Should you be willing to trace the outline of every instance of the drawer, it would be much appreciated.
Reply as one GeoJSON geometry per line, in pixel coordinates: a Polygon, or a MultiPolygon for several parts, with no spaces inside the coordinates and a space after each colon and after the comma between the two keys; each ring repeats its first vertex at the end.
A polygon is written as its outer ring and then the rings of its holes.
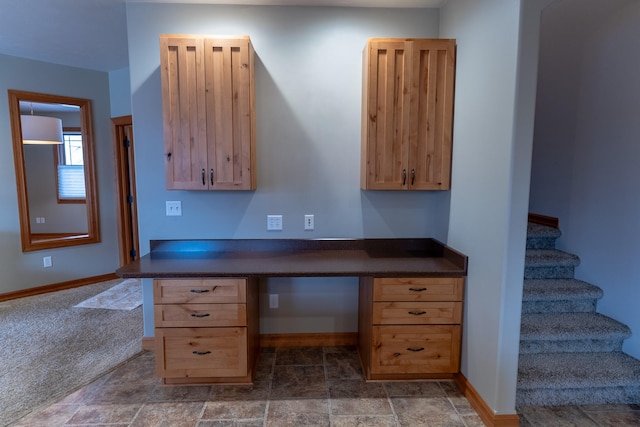
{"type": "Polygon", "coordinates": [[[153,284],[154,288],[154,304],[203,303],[246,303],[246,293],[247,279],[243,278],[213,278],[211,279],[156,279],[153,284]]]}
{"type": "Polygon", "coordinates": [[[159,376],[166,378],[234,377],[246,376],[248,372],[247,353],[247,328],[158,328],[155,330],[156,336],[156,342],[157,372],[159,376]]]}
{"type": "Polygon", "coordinates": [[[455,302],[443,301],[441,302],[377,302],[373,303],[373,324],[460,324],[462,317],[462,302],[455,302]]]}
{"type": "Polygon", "coordinates": [[[236,326],[246,326],[246,304],[170,304],[166,305],[154,305],[155,327],[213,327],[236,326]]]}
{"type": "Polygon", "coordinates": [[[371,374],[412,374],[455,373],[459,371],[460,339],[460,333],[461,329],[459,325],[435,325],[431,326],[373,326],[373,346],[371,358],[371,374]]]}
{"type": "Polygon", "coordinates": [[[463,284],[464,278],[374,278],[373,289],[373,301],[461,301],[463,294],[463,284]]]}

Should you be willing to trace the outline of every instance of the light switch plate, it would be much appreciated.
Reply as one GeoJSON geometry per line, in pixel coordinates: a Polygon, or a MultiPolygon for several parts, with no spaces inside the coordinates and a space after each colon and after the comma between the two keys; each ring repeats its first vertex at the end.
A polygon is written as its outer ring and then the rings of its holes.
{"type": "Polygon", "coordinates": [[[270,231],[281,231],[283,228],[283,216],[281,215],[267,215],[267,230],[270,231]]]}
{"type": "Polygon", "coordinates": [[[182,214],[181,201],[166,201],[166,216],[182,216],[182,214]]]}

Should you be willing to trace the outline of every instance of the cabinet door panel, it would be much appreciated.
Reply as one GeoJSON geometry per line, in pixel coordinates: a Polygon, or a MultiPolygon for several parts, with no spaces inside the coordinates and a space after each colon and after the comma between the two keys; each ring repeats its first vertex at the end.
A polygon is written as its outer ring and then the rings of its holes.
{"type": "Polygon", "coordinates": [[[401,189],[406,186],[406,170],[408,151],[409,114],[410,102],[409,90],[411,70],[410,64],[411,56],[404,41],[389,41],[381,40],[370,42],[365,52],[365,80],[367,87],[363,88],[365,114],[363,114],[363,187],[370,189],[401,189]]]}
{"type": "Polygon", "coordinates": [[[204,91],[203,38],[162,36],[160,40],[161,48],[161,79],[163,106],[163,124],[165,147],[165,172],[167,189],[200,190],[208,188],[203,177],[206,173],[206,157],[207,153],[205,101],[202,95],[204,91]]]}
{"type": "Polygon", "coordinates": [[[454,82],[455,44],[454,40],[417,40],[412,42],[412,93],[417,94],[412,97],[410,122],[411,126],[410,139],[409,168],[411,176],[410,188],[421,190],[441,190],[450,188],[450,173],[452,142],[453,94],[454,82]]]}
{"type": "Polygon", "coordinates": [[[255,127],[254,123],[255,109],[253,78],[254,66],[254,53],[248,38],[222,39],[205,39],[206,101],[208,114],[207,121],[209,151],[208,156],[210,185],[213,189],[228,190],[255,189],[256,176],[255,172],[254,139],[255,127]]]}

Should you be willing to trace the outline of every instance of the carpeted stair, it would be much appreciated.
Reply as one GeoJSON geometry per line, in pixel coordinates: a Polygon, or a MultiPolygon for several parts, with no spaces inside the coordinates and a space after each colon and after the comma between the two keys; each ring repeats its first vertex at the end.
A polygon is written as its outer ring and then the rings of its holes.
{"type": "Polygon", "coordinates": [[[555,249],[555,241],[560,235],[560,229],[529,223],[528,230],[522,312],[518,382],[516,400],[518,406],[546,406],[619,403],[640,403],[640,361],[622,352],[623,341],[632,335],[630,329],[625,325],[596,312],[597,301],[603,296],[602,289],[574,278],[574,269],[581,262],[577,256],[555,249]]]}

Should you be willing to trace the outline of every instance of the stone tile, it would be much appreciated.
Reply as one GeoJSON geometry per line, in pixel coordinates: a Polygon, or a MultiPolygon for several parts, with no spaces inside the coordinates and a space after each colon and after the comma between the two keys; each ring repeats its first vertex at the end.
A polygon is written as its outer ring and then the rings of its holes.
{"type": "Polygon", "coordinates": [[[384,385],[386,391],[389,397],[404,396],[437,397],[444,397],[447,395],[438,382],[418,381],[408,381],[406,382],[385,382],[384,385]]]}
{"type": "Polygon", "coordinates": [[[401,426],[419,426],[426,425],[436,427],[464,427],[464,423],[462,419],[448,400],[443,397],[396,397],[390,399],[401,426]]]}
{"type": "Polygon", "coordinates": [[[55,404],[41,410],[26,416],[13,425],[17,427],[46,426],[48,427],[54,425],[64,425],[76,412],[80,406],[76,404],[55,404]]]}
{"type": "Polygon", "coordinates": [[[347,352],[341,353],[324,353],[324,361],[327,377],[329,379],[358,379],[364,377],[359,358],[357,353],[347,352]]]}
{"type": "Polygon", "coordinates": [[[620,412],[589,412],[588,415],[603,427],[613,427],[640,426],[640,411],[622,411],[620,412]]]}
{"type": "Polygon", "coordinates": [[[208,400],[213,401],[237,401],[268,400],[270,392],[270,382],[255,382],[254,384],[240,385],[216,385],[211,387],[211,391],[208,400]]]}
{"type": "Polygon", "coordinates": [[[142,405],[136,404],[128,405],[95,405],[81,406],[69,421],[68,424],[76,424],[80,425],[87,424],[123,424],[127,425],[132,422],[142,405]]]}
{"type": "Polygon", "coordinates": [[[273,368],[275,364],[276,355],[274,351],[273,353],[260,354],[256,370],[254,381],[270,381],[273,376],[273,368]]]}
{"type": "Polygon", "coordinates": [[[206,402],[203,414],[202,415],[202,420],[221,420],[230,419],[234,420],[243,419],[247,419],[264,418],[267,405],[267,400],[258,401],[246,400],[244,401],[206,402]]]}
{"type": "Polygon", "coordinates": [[[323,347],[323,351],[325,354],[330,353],[352,353],[356,355],[358,354],[356,346],[325,346],[327,347],[323,347]]]}
{"type": "Polygon", "coordinates": [[[156,386],[151,384],[140,384],[133,382],[122,384],[119,383],[113,384],[106,383],[101,387],[91,390],[91,393],[84,400],[85,404],[95,405],[96,404],[126,404],[143,403],[147,402],[151,394],[154,390],[156,386]]]}
{"type": "Polygon", "coordinates": [[[346,380],[342,381],[334,380],[329,381],[329,397],[333,399],[352,397],[357,398],[386,398],[386,394],[383,385],[378,382],[367,382],[362,379],[357,380],[346,380]]]}
{"type": "Polygon", "coordinates": [[[547,425],[557,427],[597,427],[598,425],[583,411],[579,408],[575,406],[541,407],[520,407],[518,411],[531,426],[545,426],[547,425]]]}
{"type": "Polygon", "coordinates": [[[380,383],[368,383],[363,380],[346,380],[342,381],[331,381],[329,384],[329,391],[331,410],[332,415],[392,415],[393,413],[384,389],[380,383]]]}
{"type": "Polygon", "coordinates": [[[118,384],[136,382],[140,384],[157,384],[161,381],[156,375],[155,356],[142,356],[133,358],[126,363],[122,365],[111,374],[107,380],[108,384],[118,384]]]}
{"type": "Polygon", "coordinates": [[[280,348],[276,349],[276,365],[323,365],[323,347],[295,347],[293,348],[280,348]]]}
{"type": "Polygon", "coordinates": [[[75,403],[82,404],[86,402],[91,399],[94,394],[101,389],[108,380],[111,374],[110,373],[99,378],[93,382],[85,386],[71,394],[60,400],[58,403],[65,404],[73,404],[75,403]]]}
{"type": "Polygon", "coordinates": [[[328,393],[325,379],[324,366],[275,366],[271,392],[271,399],[302,398],[326,398],[328,393]]]}
{"type": "Polygon", "coordinates": [[[197,425],[197,427],[263,427],[264,423],[264,419],[256,419],[252,420],[210,420],[200,421],[197,425]]]}
{"type": "Polygon", "coordinates": [[[266,425],[270,427],[289,427],[312,426],[316,427],[330,426],[329,406],[327,399],[301,399],[299,400],[271,400],[269,404],[266,425]]]}
{"type": "Polygon", "coordinates": [[[395,427],[399,426],[394,415],[382,416],[346,416],[340,415],[332,417],[332,426],[335,427],[395,427]]]}
{"type": "Polygon", "coordinates": [[[209,400],[209,398],[212,388],[211,386],[169,386],[160,385],[155,387],[148,399],[149,402],[174,401],[201,401],[203,402],[209,400]]]}
{"type": "Polygon", "coordinates": [[[600,405],[581,405],[580,407],[583,411],[588,412],[612,412],[635,411],[640,411],[640,404],[602,404],[600,405]]]}
{"type": "Polygon", "coordinates": [[[203,407],[204,403],[192,402],[183,402],[177,403],[163,402],[161,403],[153,403],[145,404],[140,411],[131,425],[131,427],[193,427],[197,422],[203,407]]]}
{"type": "Polygon", "coordinates": [[[472,414],[474,415],[461,415],[461,417],[466,427],[485,427],[485,423],[482,420],[477,414],[472,414]]]}

